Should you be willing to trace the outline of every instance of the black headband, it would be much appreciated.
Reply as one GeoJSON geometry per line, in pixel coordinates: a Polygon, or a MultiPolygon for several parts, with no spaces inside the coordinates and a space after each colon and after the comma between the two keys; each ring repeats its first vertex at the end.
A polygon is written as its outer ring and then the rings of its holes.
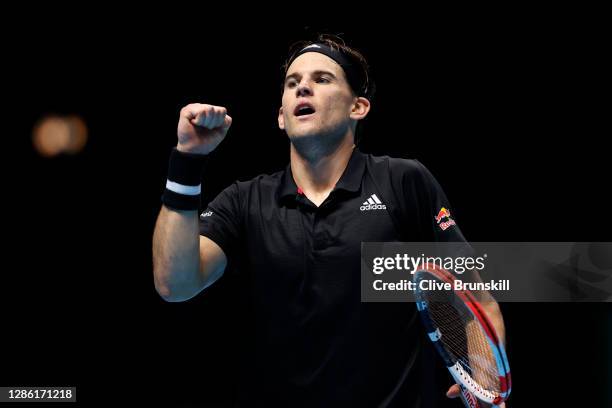
{"type": "Polygon", "coordinates": [[[317,43],[307,46],[295,54],[287,66],[288,66],[299,56],[308,52],[316,52],[327,56],[332,59],[342,67],[347,78],[347,81],[355,93],[359,96],[366,96],[368,89],[368,83],[366,75],[363,71],[362,67],[357,63],[353,62],[351,57],[340,51],[336,50],[325,44],[317,43]]]}

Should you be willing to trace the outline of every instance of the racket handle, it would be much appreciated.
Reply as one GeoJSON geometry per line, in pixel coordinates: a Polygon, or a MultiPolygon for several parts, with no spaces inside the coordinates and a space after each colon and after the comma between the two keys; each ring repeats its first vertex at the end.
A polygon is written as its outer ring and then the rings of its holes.
{"type": "Polygon", "coordinates": [[[459,384],[461,391],[460,395],[461,399],[466,407],[471,408],[480,408],[482,407],[478,400],[473,393],[470,392],[466,387],[461,384],[459,384]]]}

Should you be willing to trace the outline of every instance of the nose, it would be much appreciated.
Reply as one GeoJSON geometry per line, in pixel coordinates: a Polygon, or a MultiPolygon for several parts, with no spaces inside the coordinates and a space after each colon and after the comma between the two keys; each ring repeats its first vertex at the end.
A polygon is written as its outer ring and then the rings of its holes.
{"type": "Polygon", "coordinates": [[[296,96],[299,97],[304,96],[308,96],[312,95],[312,90],[309,85],[307,81],[301,81],[296,90],[296,96]]]}

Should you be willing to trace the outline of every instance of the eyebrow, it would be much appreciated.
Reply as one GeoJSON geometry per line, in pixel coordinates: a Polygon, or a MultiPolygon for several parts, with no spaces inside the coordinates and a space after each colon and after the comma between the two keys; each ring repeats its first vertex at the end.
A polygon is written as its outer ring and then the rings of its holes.
{"type": "MultiPolygon", "coordinates": [[[[317,70],[312,72],[312,76],[316,76],[327,75],[331,76],[333,79],[337,79],[335,75],[332,72],[324,70],[317,70]]],[[[301,74],[296,72],[296,73],[291,74],[286,77],[284,82],[286,83],[289,79],[296,79],[301,77],[302,75],[301,74]]]]}

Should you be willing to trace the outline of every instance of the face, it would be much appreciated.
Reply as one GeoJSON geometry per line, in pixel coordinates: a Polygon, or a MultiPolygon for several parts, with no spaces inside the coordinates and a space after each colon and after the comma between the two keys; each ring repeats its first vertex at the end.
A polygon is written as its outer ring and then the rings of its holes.
{"type": "Polygon", "coordinates": [[[310,52],[301,55],[294,60],[288,70],[285,79],[282,103],[278,117],[279,127],[285,130],[290,139],[312,136],[344,136],[354,122],[364,117],[369,109],[369,102],[364,98],[359,98],[354,95],[346,79],[344,69],[332,59],[320,53],[310,52]]]}

